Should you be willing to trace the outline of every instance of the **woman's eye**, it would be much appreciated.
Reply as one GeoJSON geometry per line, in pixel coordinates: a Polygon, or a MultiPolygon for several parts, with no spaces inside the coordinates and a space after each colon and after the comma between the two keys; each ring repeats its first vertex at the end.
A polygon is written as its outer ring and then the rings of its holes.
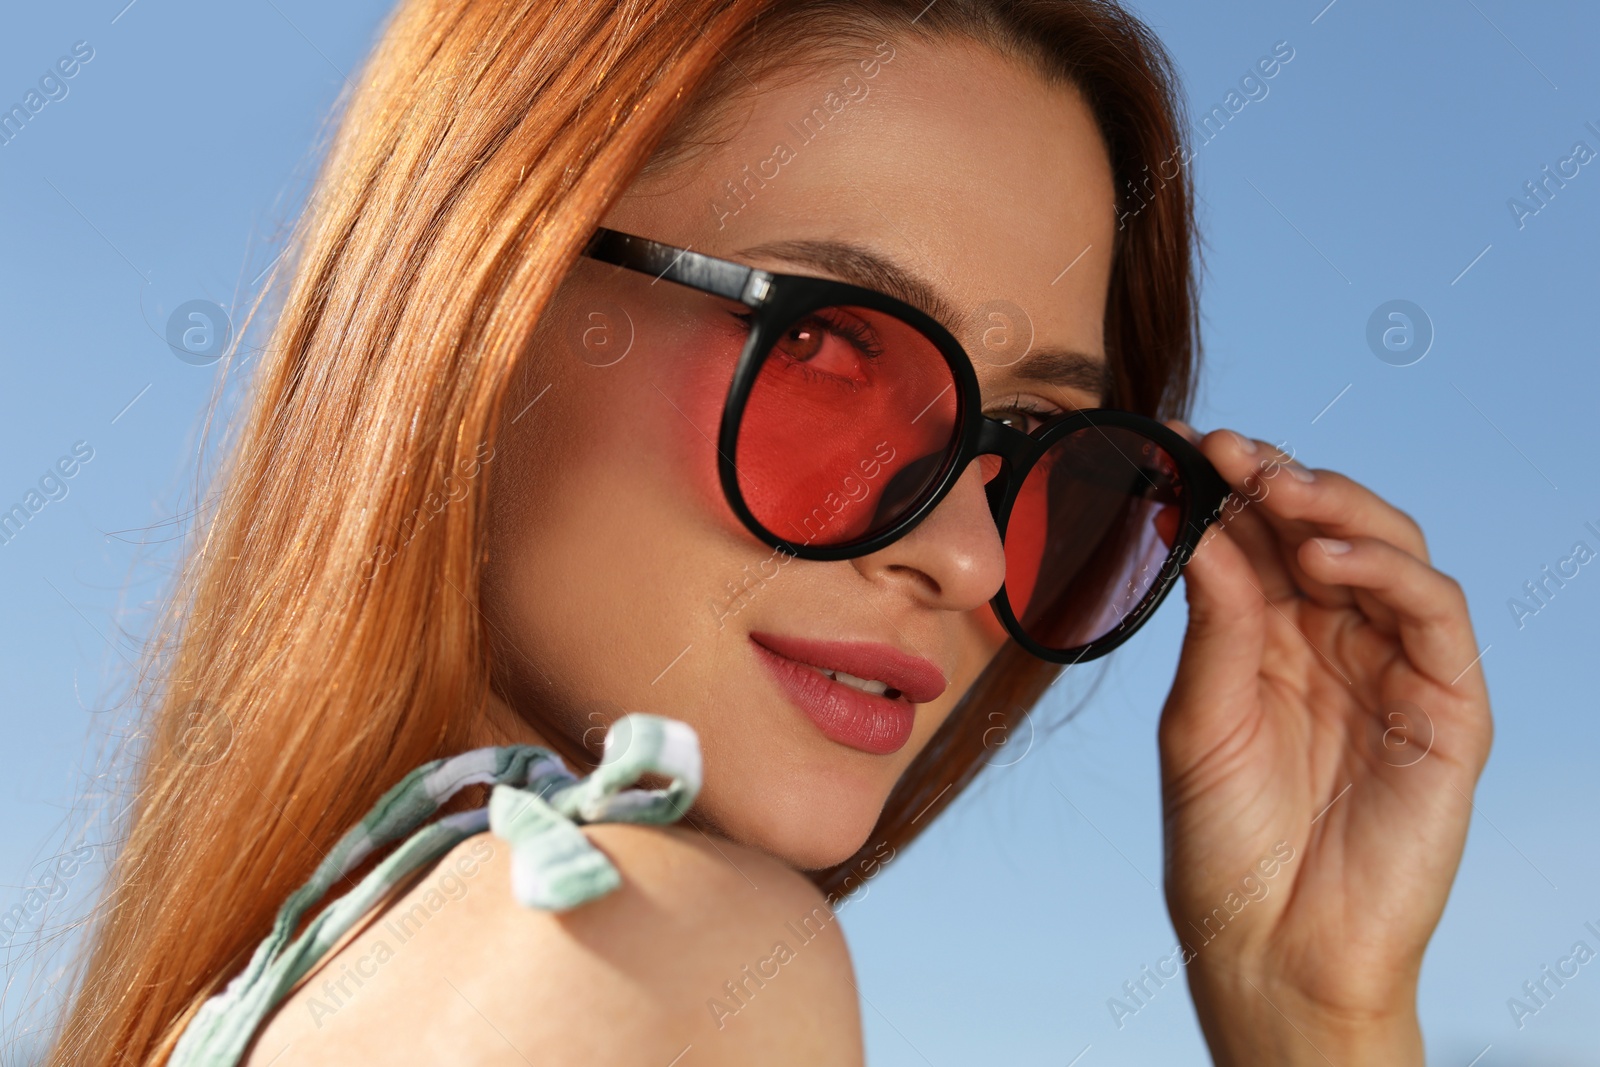
{"type": "Polygon", "coordinates": [[[1011,426],[1023,433],[1032,433],[1049,420],[1063,414],[1060,411],[1023,406],[1013,405],[1005,408],[996,409],[986,413],[991,418],[1011,426]]]}
{"type": "Polygon", "coordinates": [[[774,345],[777,350],[809,371],[856,383],[868,382],[865,365],[876,361],[880,353],[875,334],[864,323],[842,318],[837,322],[819,315],[809,315],[790,326],[774,345]]]}
{"type": "Polygon", "coordinates": [[[790,327],[777,346],[792,358],[802,362],[811,362],[821,351],[827,332],[817,327],[815,318],[809,318],[790,327]]]}

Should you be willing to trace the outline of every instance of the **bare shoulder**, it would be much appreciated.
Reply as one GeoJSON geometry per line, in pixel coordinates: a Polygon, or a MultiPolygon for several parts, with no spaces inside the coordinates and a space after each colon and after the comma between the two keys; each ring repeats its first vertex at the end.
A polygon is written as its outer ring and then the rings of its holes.
{"type": "Polygon", "coordinates": [[[417,883],[380,910],[297,988],[263,1028],[246,1065],[284,1067],[381,1058],[396,1065],[448,1062],[483,1064],[559,1063],[676,1065],[862,1063],[859,1005],[849,955],[836,918],[811,882],[772,857],[684,828],[602,824],[583,828],[620,871],[622,886],[604,897],[559,915],[524,909],[510,895],[510,846],[488,833],[461,843],[417,883]]]}

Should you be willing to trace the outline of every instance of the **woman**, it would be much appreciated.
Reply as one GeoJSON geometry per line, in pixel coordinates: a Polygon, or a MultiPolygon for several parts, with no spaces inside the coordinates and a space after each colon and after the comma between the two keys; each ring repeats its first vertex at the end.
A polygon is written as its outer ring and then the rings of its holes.
{"type": "MultiPolygon", "coordinates": [[[[198,547],[162,649],[158,704],[138,801],[56,1057],[58,1063],[161,1063],[268,934],[278,911],[377,800],[427,761],[494,745],[558,752],[578,775],[594,768],[603,738],[674,826],[597,821],[574,840],[544,815],[597,882],[542,898],[513,826],[535,806],[500,810],[353,918],[257,1029],[247,1063],[860,1063],[858,996],[830,904],[893,859],[981,767],[995,713],[1013,723],[1063,668],[1109,651],[1147,618],[1182,566],[1190,612],[1181,663],[1160,724],[1169,900],[1201,1026],[1218,1063],[1423,1063],[1414,992],[1424,949],[1460,859],[1472,793],[1491,741],[1482,671],[1459,587],[1432,567],[1411,519],[1345,477],[1228,430],[1200,436],[1180,422],[1195,355],[1187,163],[1168,65],[1150,33],[1111,3],[1090,0],[650,0],[617,6],[405,0],[389,24],[350,103],[290,261],[291,283],[205,540],[198,547]],[[686,731],[631,765],[645,712],[692,727],[704,768],[699,782],[686,731]],[[1429,722],[1426,758],[1396,759],[1392,745],[1429,722]],[[1238,894],[1263,876],[1282,889],[1239,911],[1238,894]]],[[[485,799],[481,783],[448,803],[463,828],[485,799]]]]}

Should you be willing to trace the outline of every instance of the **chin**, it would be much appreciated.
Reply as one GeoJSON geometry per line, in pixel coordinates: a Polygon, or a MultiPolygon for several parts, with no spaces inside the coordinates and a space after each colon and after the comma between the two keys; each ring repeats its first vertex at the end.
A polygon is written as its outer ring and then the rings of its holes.
{"type": "Polygon", "coordinates": [[[911,761],[935,731],[949,702],[946,677],[932,664],[884,645],[857,641],[817,640],[764,630],[726,647],[729,653],[710,671],[711,685],[696,699],[686,690],[674,694],[701,738],[706,778],[696,807],[704,822],[735,842],[765,852],[798,870],[821,870],[849,860],[869,841],[889,795],[911,761]]]}
{"type": "Polygon", "coordinates": [[[818,737],[811,743],[799,744],[805,755],[797,761],[793,748],[785,745],[769,759],[733,759],[734,768],[718,774],[716,761],[707,760],[707,775],[696,811],[727,838],[776,857],[797,870],[821,870],[848,860],[869,840],[889,794],[904,763],[861,755],[818,737]],[[765,769],[752,774],[753,766],[765,769]]]}
{"type": "Polygon", "coordinates": [[[774,856],[796,870],[811,871],[830,868],[851,858],[868,840],[876,821],[876,809],[866,817],[853,820],[848,827],[840,826],[819,827],[813,820],[797,820],[776,824],[768,823],[754,830],[759,837],[751,839],[739,834],[734,839],[774,856]]]}

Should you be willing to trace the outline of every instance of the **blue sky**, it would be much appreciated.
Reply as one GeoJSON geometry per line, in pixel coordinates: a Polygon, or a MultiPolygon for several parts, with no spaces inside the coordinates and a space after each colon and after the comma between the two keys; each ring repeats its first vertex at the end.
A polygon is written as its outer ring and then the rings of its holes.
{"type": "MultiPolygon", "coordinates": [[[[1175,54],[1191,108],[1239,107],[1194,157],[1207,251],[1203,296],[1207,369],[1195,421],[1290,443],[1307,464],[1350,472],[1414,515],[1426,528],[1436,563],[1467,587],[1498,727],[1457,887],[1425,963],[1420,1004],[1433,1064],[1599,1063],[1600,963],[1589,965],[1519,1030],[1505,1002],[1600,923],[1600,860],[1597,856],[1600,565],[1585,566],[1532,614],[1509,605],[1583,541],[1600,551],[1596,349],[1600,165],[1574,156],[1579,140],[1600,153],[1600,12],[1591,5],[1478,0],[1150,3],[1136,5],[1175,54]],[[1369,344],[1369,321],[1432,336],[1424,355],[1369,344]],[[1293,52],[1269,81],[1240,84],[1258,59],[1293,52]],[[1524,185],[1565,172],[1536,202],[1524,185]],[[1394,300],[1409,302],[1411,323],[1384,318],[1394,300]]],[[[327,110],[388,7],[387,2],[69,0],[7,11],[0,40],[0,105],[21,100],[45,78],[45,105],[0,152],[0,505],[40,492],[38,512],[0,552],[0,767],[0,911],[45,877],[86,804],[84,777],[127,721],[111,711],[173,564],[172,532],[192,499],[202,414],[217,384],[216,368],[181,362],[165,342],[169,316],[189,300],[235,307],[266,265],[305,186],[327,110]]],[[[1040,727],[846,908],[873,1064],[1168,1064],[1205,1059],[1187,990],[1173,981],[1118,1028],[1106,1001],[1172,947],[1163,903],[1155,728],[1184,620],[1177,600],[1112,660],[1084,710],[1055,730],[1093,675],[1071,675],[1041,707],[1040,727]]],[[[66,878],[62,915],[89,898],[96,863],[66,878]]]]}

